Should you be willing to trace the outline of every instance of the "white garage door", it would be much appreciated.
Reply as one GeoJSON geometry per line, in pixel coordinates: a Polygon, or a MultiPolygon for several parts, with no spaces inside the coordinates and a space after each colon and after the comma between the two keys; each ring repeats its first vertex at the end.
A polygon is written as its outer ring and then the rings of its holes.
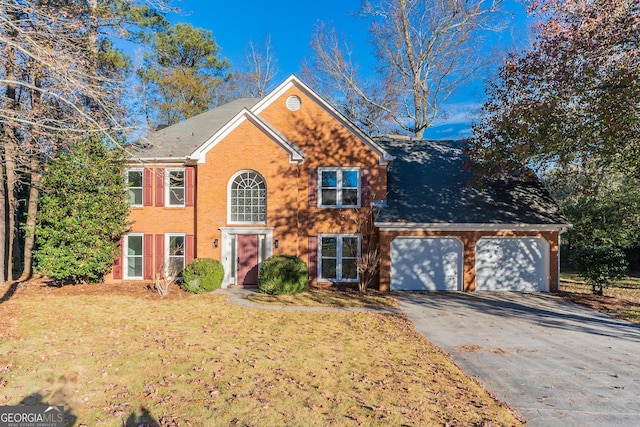
{"type": "Polygon", "coordinates": [[[462,274],[462,244],[458,239],[452,238],[395,238],[391,245],[391,290],[445,291],[452,291],[461,290],[462,274]]]}
{"type": "Polygon", "coordinates": [[[476,291],[516,291],[531,292],[548,290],[549,252],[548,243],[542,238],[530,238],[481,238],[476,245],[476,291]]]}

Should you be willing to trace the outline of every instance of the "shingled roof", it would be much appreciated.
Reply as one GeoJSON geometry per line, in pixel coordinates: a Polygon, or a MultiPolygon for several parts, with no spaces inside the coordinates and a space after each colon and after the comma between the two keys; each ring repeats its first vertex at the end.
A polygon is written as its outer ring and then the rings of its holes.
{"type": "Polygon", "coordinates": [[[146,138],[137,142],[131,151],[133,156],[141,159],[154,158],[184,158],[192,153],[217,132],[244,108],[250,109],[260,100],[249,98],[240,98],[178,123],[154,132],[146,138]]]}
{"type": "Polygon", "coordinates": [[[498,178],[487,176],[476,177],[469,169],[470,159],[463,154],[464,141],[417,141],[402,137],[380,137],[376,141],[395,157],[389,168],[387,205],[380,210],[376,220],[376,225],[427,224],[498,224],[521,225],[569,225],[556,203],[535,175],[529,171],[518,176],[498,178]]]}

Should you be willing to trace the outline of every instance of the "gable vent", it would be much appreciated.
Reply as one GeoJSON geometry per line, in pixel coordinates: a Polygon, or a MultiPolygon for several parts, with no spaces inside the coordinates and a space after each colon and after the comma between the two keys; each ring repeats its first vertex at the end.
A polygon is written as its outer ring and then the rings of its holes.
{"type": "Polygon", "coordinates": [[[287,98],[286,103],[287,108],[292,111],[296,111],[300,109],[301,107],[301,100],[298,96],[292,95],[287,98]]]}

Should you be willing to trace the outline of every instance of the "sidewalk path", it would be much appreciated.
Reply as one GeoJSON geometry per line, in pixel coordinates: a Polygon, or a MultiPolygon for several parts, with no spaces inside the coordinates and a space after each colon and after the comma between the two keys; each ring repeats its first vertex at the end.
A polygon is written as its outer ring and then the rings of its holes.
{"type": "Polygon", "coordinates": [[[248,296],[257,292],[255,290],[245,289],[231,289],[226,288],[216,290],[215,293],[220,294],[227,295],[227,301],[231,304],[248,308],[287,311],[303,311],[326,312],[372,312],[386,314],[398,314],[402,312],[400,308],[396,307],[334,307],[312,306],[298,306],[274,305],[257,303],[249,300],[248,296]]]}

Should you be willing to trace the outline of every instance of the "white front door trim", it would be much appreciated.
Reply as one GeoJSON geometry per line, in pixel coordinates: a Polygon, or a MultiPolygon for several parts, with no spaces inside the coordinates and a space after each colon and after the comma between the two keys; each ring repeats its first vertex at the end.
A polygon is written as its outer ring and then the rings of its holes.
{"type": "Polygon", "coordinates": [[[235,261],[237,256],[237,248],[233,248],[233,243],[236,235],[259,235],[259,263],[273,255],[273,227],[220,227],[221,234],[221,262],[224,268],[224,276],[222,288],[226,288],[230,285],[236,285],[235,261]]]}

